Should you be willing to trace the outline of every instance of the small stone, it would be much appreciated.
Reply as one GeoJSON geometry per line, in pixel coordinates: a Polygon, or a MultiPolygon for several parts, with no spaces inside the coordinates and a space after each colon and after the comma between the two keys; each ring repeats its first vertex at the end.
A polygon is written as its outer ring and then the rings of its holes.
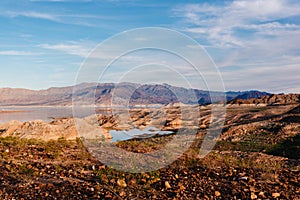
{"type": "Polygon", "coordinates": [[[276,198],[280,197],[280,193],[272,193],[272,197],[275,198],[276,198]]]}
{"type": "Polygon", "coordinates": [[[255,193],[251,193],[251,199],[257,199],[257,195],[255,193]]]}
{"type": "Polygon", "coordinates": [[[5,168],[8,170],[12,169],[11,168],[11,166],[9,165],[5,165],[5,168]]]}
{"type": "Polygon", "coordinates": [[[168,181],[165,181],[165,185],[166,189],[170,189],[171,187],[168,181]]]}
{"type": "Polygon", "coordinates": [[[251,186],[250,186],[249,190],[252,192],[255,192],[255,188],[251,186]]]}
{"type": "Polygon", "coordinates": [[[243,180],[247,181],[248,179],[248,177],[240,177],[239,180],[243,180]]]}
{"type": "Polygon", "coordinates": [[[119,195],[122,197],[126,196],[126,192],[125,191],[121,191],[119,195]]]}
{"type": "Polygon", "coordinates": [[[261,192],[257,195],[264,197],[264,192],[261,192]]]}
{"type": "Polygon", "coordinates": [[[121,187],[125,187],[123,188],[127,187],[127,185],[125,181],[125,180],[122,179],[118,179],[117,181],[117,185],[121,187]]]}
{"type": "Polygon", "coordinates": [[[221,197],[221,193],[219,191],[215,191],[215,196],[219,197],[220,195],[221,197]]]}

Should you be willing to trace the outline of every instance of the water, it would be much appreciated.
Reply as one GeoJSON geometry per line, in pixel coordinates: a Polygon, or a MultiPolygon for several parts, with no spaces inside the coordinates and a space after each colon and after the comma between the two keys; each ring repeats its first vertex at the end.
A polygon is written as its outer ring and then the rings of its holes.
{"type": "MultiPolygon", "coordinates": [[[[52,121],[54,117],[55,118],[72,117],[73,115],[72,107],[0,107],[0,123],[4,123],[9,121],[16,120],[23,122],[28,121],[38,120],[42,120],[48,122],[52,121]],[[14,112],[5,112],[6,111],[16,111],[14,112]]],[[[77,117],[85,117],[89,115],[90,115],[89,109],[82,107],[80,110],[80,116],[77,117]]],[[[97,111],[97,113],[107,113],[104,111],[97,111]]]]}
{"type": "MultiPolygon", "coordinates": [[[[51,122],[55,118],[73,117],[73,112],[72,107],[0,107],[0,124],[14,120],[17,120],[23,122],[37,120],[41,120],[47,122],[51,122]]],[[[121,131],[111,130],[110,133],[113,137],[112,142],[121,141],[130,139],[135,138],[148,138],[158,134],[159,135],[172,134],[172,131],[162,131],[155,128],[156,127],[149,126],[142,130],[138,129],[133,129],[126,131],[121,131]]],[[[90,110],[83,107],[79,111],[80,115],[82,115],[77,117],[85,117],[90,115],[90,110]]],[[[100,110],[97,107],[97,114],[111,114],[109,110],[100,110]]]]}
{"type": "Polygon", "coordinates": [[[174,133],[173,131],[163,131],[159,130],[154,127],[150,126],[149,126],[142,130],[138,129],[132,129],[127,131],[123,130],[121,131],[111,130],[110,133],[113,138],[112,137],[112,142],[122,141],[127,140],[134,138],[148,138],[158,134],[159,135],[166,135],[174,133]]]}

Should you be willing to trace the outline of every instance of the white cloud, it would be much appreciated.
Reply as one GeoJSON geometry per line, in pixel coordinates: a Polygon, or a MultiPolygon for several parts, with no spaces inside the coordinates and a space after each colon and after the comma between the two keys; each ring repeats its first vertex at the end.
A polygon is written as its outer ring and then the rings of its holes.
{"type": "Polygon", "coordinates": [[[226,88],[232,90],[247,90],[251,89],[266,90],[270,92],[278,93],[285,92],[295,92],[300,93],[300,89],[299,70],[299,64],[288,64],[284,66],[274,64],[272,67],[266,66],[261,65],[260,67],[255,66],[253,67],[245,67],[241,69],[237,70],[229,71],[222,72],[223,79],[226,84],[226,88]]]}
{"type": "Polygon", "coordinates": [[[22,17],[40,19],[47,20],[59,23],[65,24],[69,24],[85,26],[92,27],[98,27],[99,25],[99,21],[100,19],[105,20],[116,20],[116,18],[115,17],[99,15],[87,14],[74,14],[62,13],[64,14],[56,13],[45,12],[37,11],[39,12],[33,11],[6,11],[2,13],[0,13],[0,16],[3,16],[11,18],[22,17]]]}
{"type": "Polygon", "coordinates": [[[42,44],[37,46],[46,49],[54,50],[65,53],[70,55],[74,55],[82,57],[86,57],[88,56],[91,49],[87,44],[76,42],[66,42],[68,43],[52,44],[42,44]]]}
{"type": "Polygon", "coordinates": [[[46,13],[32,12],[33,11],[27,12],[14,12],[8,11],[10,12],[6,12],[5,14],[10,17],[17,17],[21,16],[25,17],[34,18],[44,19],[54,21],[59,21],[59,18],[55,15],[46,13]]]}
{"type": "Polygon", "coordinates": [[[184,30],[198,35],[198,37],[204,36],[214,45],[219,45],[220,47],[229,46],[244,46],[243,38],[237,36],[238,31],[247,29],[251,29],[254,31],[258,31],[262,34],[275,34],[279,31],[286,30],[292,30],[299,29],[298,25],[287,23],[273,22],[276,20],[290,17],[300,15],[300,4],[293,4],[285,0],[254,0],[252,1],[236,0],[222,6],[220,5],[196,4],[189,4],[185,6],[175,8],[174,11],[175,15],[183,18],[183,20],[191,25],[184,30]]]}
{"type": "Polygon", "coordinates": [[[7,51],[0,51],[0,55],[5,56],[29,56],[36,55],[40,55],[40,53],[36,53],[32,52],[22,51],[9,50],[7,51]]]}
{"type": "Polygon", "coordinates": [[[205,43],[207,49],[222,71],[222,75],[224,76],[225,84],[228,89],[255,89],[255,88],[273,91],[300,91],[300,87],[295,87],[294,84],[300,84],[298,76],[300,72],[299,59],[300,61],[300,3],[292,0],[234,0],[223,3],[223,5],[211,3],[189,4],[179,6],[173,9],[174,15],[182,18],[179,23],[180,29],[205,43]]]}

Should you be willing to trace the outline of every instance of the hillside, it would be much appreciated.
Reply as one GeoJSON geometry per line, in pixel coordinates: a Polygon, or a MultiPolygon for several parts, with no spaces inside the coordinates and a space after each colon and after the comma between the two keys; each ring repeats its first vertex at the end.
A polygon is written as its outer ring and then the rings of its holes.
{"type": "MultiPolygon", "coordinates": [[[[187,104],[207,104],[211,103],[210,95],[214,96],[216,101],[221,101],[224,94],[220,92],[209,92],[204,90],[194,89],[189,89],[181,87],[177,87],[165,84],[159,85],[142,85],[131,83],[123,83],[116,85],[112,83],[103,83],[99,84],[89,83],[85,83],[75,86],[76,91],[73,96],[73,87],[52,88],[45,90],[36,90],[20,89],[4,88],[0,89],[0,106],[41,106],[48,105],[54,106],[61,105],[59,106],[72,105],[72,96],[76,99],[77,102],[84,104],[87,102],[94,102],[95,99],[97,105],[110,105],[113,95],[115,95],[113,99],[115,105],[121,104],[124,105],[129,99],[130,105],[161,104],[165,104],[179,102],[187,104]],[[130,98],[127,94],[131,94],[130,98]]],[[[245,91],[243,92],[226,92],[226,96],[227,100],[231,100],[237,97],[241,97],[245,99],[264,96],[269,93],[255,91],[255,96],[253,91],[245,91]]]]}
{"type": "Polygon", "coordinates": [[[246,99],[238,98],[241,96],[239,96],[232,100],[227,103],[230,104],[258,104],[273,105],[292,104],[299,103],[300,101],[300,94],[271,94],[273,95],[263,96],[258,98],[254,98],[246,99]]]}

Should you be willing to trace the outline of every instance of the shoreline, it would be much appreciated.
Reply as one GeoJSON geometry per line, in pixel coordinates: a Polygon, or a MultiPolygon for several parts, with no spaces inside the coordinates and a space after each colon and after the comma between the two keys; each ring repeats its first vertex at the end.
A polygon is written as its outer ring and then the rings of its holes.
{"type": "Polygon", "coordinates": [[[5,110],[1,109],[0,112],[0,114],[15,113],[25,112],[29,112],[28,111],[24,110],[5,110]]]}

